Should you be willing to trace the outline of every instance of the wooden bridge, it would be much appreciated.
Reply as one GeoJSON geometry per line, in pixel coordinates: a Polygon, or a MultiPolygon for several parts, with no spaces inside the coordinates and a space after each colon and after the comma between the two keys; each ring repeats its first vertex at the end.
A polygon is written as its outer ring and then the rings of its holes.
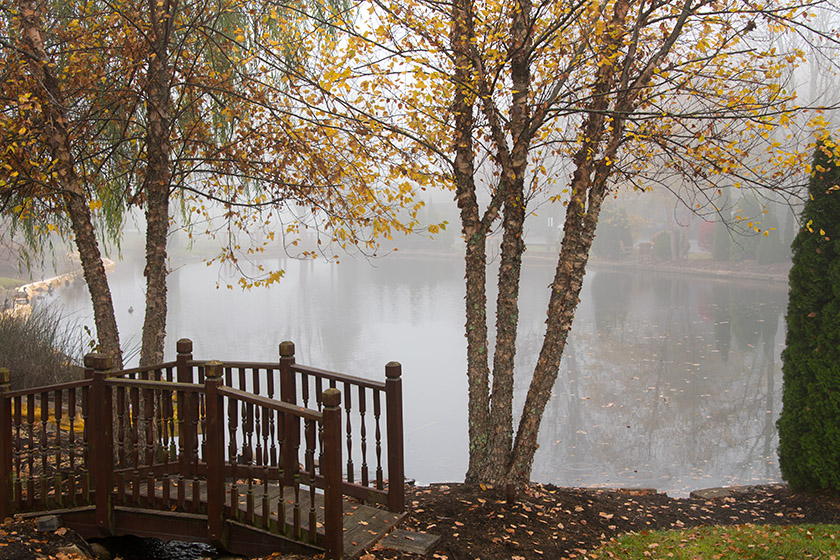
{"type": "Polygon", "coordinates": [[[331,559],[354,555],[373,543],[404,517],[404,480],[401,365],[395,362],[387,364],[383,383],[295,364],[293,342],[281,342],[278,363],[194,361],[190,339],[178,340],[176,361],[137,369],[110,372],[110,358],[97,353],[85,356],[85,379],[46,387],[11,391],[9,370],[0,370],[0,520],[12,514],[61,516],[62,523],[88,538],[122,534],[206,542],[237,554],[259,555],[278,550],[303,553],[324,553],[331,559]]]}

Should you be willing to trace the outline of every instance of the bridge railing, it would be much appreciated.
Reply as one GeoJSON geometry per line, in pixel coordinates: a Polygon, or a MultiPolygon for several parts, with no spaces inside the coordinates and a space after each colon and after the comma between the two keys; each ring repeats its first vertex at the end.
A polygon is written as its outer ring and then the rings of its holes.
{"type": "Polygon", "coordinates": [[[0,367],[0,471],[3,475],[0,481],[0,520],[14,512],[30,510],[68,508],[92,505],[93,493],[89,463],[89,433],[86,420],[86,409],[91,383],[87,380],[14,391],[10,391],[10,371],[0,367]]]}
{"type": "MultiPolygon", "coordinates": [[[[336,388],[341,392],[344,417],[344,432],[342,436],[344,455],[342,490],[344,494],[366,501],[385,505],[390,511],[401,512],[405,510],[404,489],[405,470],[404,463],[401,365],[394,361],[385,366],[385,382],[366,379],[295,363],[295,345],[288,341],[280,344],[280,358],[278,362],[248,362],[224,361],[224,386],[262,395],[290,404],[319,411],[323,410],[322,393],[328,388],[336,388]]],[[[192,359],[192,341],[182,338],[178,343],[177,374],[179,381],[204,384],[206,362],[192,359]]],[[[228,463],[241,465],[252,460],[244,448],[237,452],[229,451],[228,463]]],[[[240,409],[238,417],[229,415],[228,426],[232,434],[242,430],[245,425],[240,409]]],[[[197,412],[190,411],[199,426],[199,440],[204,422],[201,401],[197,412]]],[[[286,474],[291,472],[297,459],[290,453],[283,457],[286,474]]],[[[298,437],[297,426],[287,426],[286,442],[298,437]]],[[[200,452],[204,445],[200,440],[196,445],[200,452]]],[[[315,458],[316,466],[321,458],[320,451],[315,458]]],[[[317,476],[313,479],[320,486],[322,482],[317,476]]],[[[323,437],[319,431],[318,441],[323,437]]]]}

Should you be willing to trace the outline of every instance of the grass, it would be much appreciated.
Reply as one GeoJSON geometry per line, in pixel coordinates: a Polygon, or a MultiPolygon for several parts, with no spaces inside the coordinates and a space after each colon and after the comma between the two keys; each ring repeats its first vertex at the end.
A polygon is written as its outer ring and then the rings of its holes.
{"type": "Polygon", "coordinates": [[[700,527],[679,531],[655,531],[627,534],[587,554],[585,558],[598,559],[646,560],[651,559],[693,560],[700,558],[707,560],[817,558],[833,559],[840,558],[840,525],[800,525],[792,526],[744,525],[720,527],[700,527]]]}
{"type": "Polygon", "coordinates": [[[70,357],[78,354],[77,335],[73,333],[75,325],[66,323],[59,313],[45,306],[36,305],[27,317],[0,314],[0,367],[7,367],[11,372],[12,389],[27,388],[55,383],[73,379],[77,374],[70,357]]]}
{"type": "Polygon", "coordinates": [[[22,285],[26,282],[19,279],[4,277],[0,276],[0,288],[8,290],[8,289],[12,289],[22,285]]]}

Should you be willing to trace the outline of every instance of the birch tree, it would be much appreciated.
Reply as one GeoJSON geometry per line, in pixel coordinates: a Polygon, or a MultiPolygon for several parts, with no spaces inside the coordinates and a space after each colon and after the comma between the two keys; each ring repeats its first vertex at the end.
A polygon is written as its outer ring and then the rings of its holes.
{"type": "MultiPolygon", "coordinates": [[[[290,86],[301,109],[347,136],[369,131],[413,158],[405,164],[404,174],[451,189],[459,208],[465,247],[465,297],[470,461],[466,481],[517,485],[529,479],[543,412],[550,397],[575,314],[600,211],[620,185],[643,190],[662,188],[680,189],[682,203],[697,211],[715,212],[724,186],[785,190],[791,176],[805,167],[810,132],[784,128],[806,109],[796,106],[795,94],[779,82],[788,69],[803,62],[803,52],[773,49],[773,38],[788,33],[809,34],[816,7],[830,4],[758,3],[739,0],[606,0],[602,1],[456,0],[450,3],[374,1],[356,4],[353,10],[366,16],[357,20],[337,12],[325,22],[341,31],[333,43],[309,45],[317,62],[291,71],[290,86]],[[547,307],[544,336],[522,409],[514,413],[513,400],[521,268],[527,222],[535,215],[536,202],[547,199],[565,206],[565,220],[547,307]],[[488,237],[499,230],[502,238],[497,277],[489,277],[488,237]],[[487,294],[489,282],[496,282],[498,296],[491,307],[487,294]],[[785,140],[779,143],[771,134],[781,128],[785,140]],[[490,336],[489,317],[495,317],[495,336],[490,336]]],[[[826,124],[812,112],[811,124],[818,128],[826,124]]]]}

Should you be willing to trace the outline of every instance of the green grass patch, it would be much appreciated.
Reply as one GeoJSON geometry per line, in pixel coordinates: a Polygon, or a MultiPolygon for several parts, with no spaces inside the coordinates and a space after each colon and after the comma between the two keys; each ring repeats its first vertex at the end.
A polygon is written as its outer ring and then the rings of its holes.
{"type": "Polygon", "coordinates": [[[743,526],[701,527],[679,531],[645,531],[627,534],[587,554],[585,558],[596,559],[646,560],[657,559],[693,560],[700,558],[706,560],[779,559],[840,558],[840,525],[798,525],[794,526],[744,525],[743,526]]]}
{"type": "Polygon", "coordinates": [[[13,278],[5,277],[0,277],[0,288],[5,289],[10,289],[15,288],[24,284],[25,282],[21,280],[13,278]]]}

